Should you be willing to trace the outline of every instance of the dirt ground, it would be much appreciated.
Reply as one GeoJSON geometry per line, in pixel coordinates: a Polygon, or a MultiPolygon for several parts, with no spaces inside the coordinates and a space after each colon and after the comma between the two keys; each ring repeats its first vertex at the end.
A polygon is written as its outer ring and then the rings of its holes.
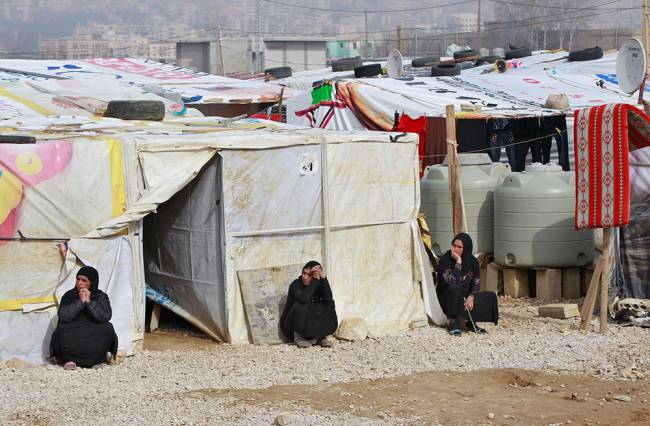
{"type": "Polygon", "coordinates": [[[646,381],[607,381],[583,375],[560,375],[528,370],[508,369],[499,370],[492,369],[466,373],[450,372],[430,372],[385,379],[345,383],[310,385],[282,385],[261,389],[208,389],[187,393],[187,397],[206,396],[219,399],[226,398],[228,404],[240,406],[252,405],[273,406],[288,403],[310,407],[318,411],[346,412],[362,419],[375,419],[402,418],[408,423],[421,424],[587,424],[599,425],[646,424],[650,421],[650,407],[647,402],[650,395],[650,383],[646,381]],[[627,402],[616,400],[621,396],[631,398],[627,402]]]}
{"type": "Polygon", "coordinates": [[[215,345],[214,341],[206,337],[183,333],[176,330],[156,330],[158,331],[146,333],[144,341],[144,349],[151,351],[179,350],[182,351],[186,350],[207,349],[215,345]]]}

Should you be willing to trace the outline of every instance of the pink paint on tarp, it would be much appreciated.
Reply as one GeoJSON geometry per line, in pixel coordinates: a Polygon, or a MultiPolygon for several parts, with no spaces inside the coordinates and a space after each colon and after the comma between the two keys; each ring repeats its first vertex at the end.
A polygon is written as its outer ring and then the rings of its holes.
{"type": "Polygon", "coordinates": [[[24,185],[33,186],[56,175],[66,168],[72,156],[72,144],[68,141],[50,141],[41,143],[25,145],[9,144],[4,144],[0,145],[0,167],[8,170],[16,176],[24,185]]]}
{"type": "MultiPolygon", "coordinates": [[[[0,223],[0,238],[11,238],[14,236],[16,221],[16,209],[12,209],[4,221],[0,223]]],[[[4,243],[0,240],[0,244],[4,243]]]]}
{"type": "Polygon", "coordinates": [[[110,68],[121,72],[145,76],[153,79],[164,80],[174,80],[179,79],[190,80],[201,76],[202,75],[190,74],[186,72],[169,70],[162,69],[158,67],[134,62],[125,58],[108,58],[104,59],[89,59],[84,61],[100,67],[110,68]]]}

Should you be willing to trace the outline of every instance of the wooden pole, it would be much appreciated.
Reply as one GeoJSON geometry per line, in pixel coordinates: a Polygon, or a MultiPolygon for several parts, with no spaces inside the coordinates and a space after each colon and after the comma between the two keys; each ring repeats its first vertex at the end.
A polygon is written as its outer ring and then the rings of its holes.
{"type": "Polygon", "coordinates": [[[602,273],[604,259],[600,257],[597,262],[594,270],[581,311],[580,310],[581,320],[580,329],[587,330],[589,326],[593,312],[599,287],[600,280],[602,273]]]}
{"type": "Polygon", "coordinates": [[[225,76],[225,66],[223,49],[222,30],[221,26],[219,26],[218,29],[219,42],[220,56],[221,74],[225,76]]]}
{"type": "Polygon", "coordinates": [[[397,37],[397,50],[400,50],[401,52],[401,26],[399,25],[397,25],[396,33],[397,37]]]}
{"type": "Polygon", "coordinates": [[[284,123],[285,122],[283,114],[283,95],[285,88],[285,86],[284,85],[281,89],[280,97],[278,105],[278,111],[280,119],[280,122],[284,123]]]}
{"type": "Polygon", "coordinates": [[[611,257],[610,253],[611,247],[612,233],[611,228],[604,228],[603,233],[603,262],[600,290],[600,333],[606,333],[608,330],[608,308],[609,286],[609,276],[611,261],[611,257]]]}
{"type": "Polygon", "coordinates": [[[455,105],[446,105],[446,112],[447,154],[449,181],[450,201],[452,202],[453,218],[453,231],[454,235],[467,230],[462,192],[462,188],[460,172],[457,155],[456,126],[455,105]]]}
{"type": "Polygon", "coordinates": [[[477,3],[477,17],[476,38],[476,45],[475,49],[478,51],[481,47],[481,0],[478,0],[477,3]]]}
{"type": "Polygon", "coordinates": [[[322,213],[323,235],[323,260],[325,264],[326,271],[333,283],[333,269],[331,261],[330,215],[329,206],[329,200],[328,151],[327,140],[321,136],[321,205],[322,213]]]}
{"type": "MultiPolygon", "coordinates": [[[[644,49],[646,53],[646,62],[648,58],[648,50],[650,43],[648,28],[649,23],[648,8],[648,0],[643,0],[642,13],[642,41],[644,49]]],[[[647,67],[646,69],[646,74],[643,79],[640,86],[638,98],[638,103],[644,106],[644,110],[646,114],[650,114],[650,109],[646,103],[643,98],[644,94],[645,86],[645,81],[647,77],[647,67]]]]}
{"type": "Polygon", "coordinates": [[[365,58],[367,59],[369,56],[369,49],[368,28],[368,14],[367,10],[365,11],[364,12],[364,30],[365,36],[364,34],[365,40],[365,44],[364,42],[365,48],[365,58]]]}

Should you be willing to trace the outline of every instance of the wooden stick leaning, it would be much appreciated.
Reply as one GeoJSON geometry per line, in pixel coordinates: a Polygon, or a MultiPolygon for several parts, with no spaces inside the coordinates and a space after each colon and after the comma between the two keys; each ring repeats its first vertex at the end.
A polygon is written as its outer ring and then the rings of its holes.
{"type": "Polygon", "coordinates": [[[460,168],[457,155],[456,126],[455,105],[446,105],[446,112],[447,154],[449,182],[449,187],[450,201],[452,202],[453,218],[453,233],[456,235],[461,232],[466,232],[467,228],[464,203],[462,191],[462,186],[460,174],[460,168]]]}

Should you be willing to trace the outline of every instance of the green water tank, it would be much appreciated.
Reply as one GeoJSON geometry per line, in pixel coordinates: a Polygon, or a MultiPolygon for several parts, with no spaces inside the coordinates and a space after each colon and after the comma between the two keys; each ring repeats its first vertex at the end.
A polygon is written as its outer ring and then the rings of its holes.
{"type": "Polygon", "coordinates": [[[594,257],[594,234],[592,230],[576,230],[574,225],[575,221],[575,172],[564,172],[558,165],[546,166],[535,164],[520,173],[511,173],[497,187],[494,194],[494,252],[495,260],[498,264],[516,267],[571,267],[592,264],[594,257]]]}
{"type": "MultiPolygon", "coordinates": [[[[474,245],[474,253],[493,253],[493,192],[499,181],[511,172],[509,165],[501,163],[492,163],[488,154],[458,154],[459,162],[461,169],[461,178],[468,230],[468,234],[472,237],[474,245]]],[[[425,170],[421,183],[421,211],[425,214],[427,223],[431,234],[433,250],[436,255],[444,254],[451,246],[453,236],[452,217],[452,206],[449,196],[449,184],[447,160],[441,165],[428,166],[425,170]]]]}

